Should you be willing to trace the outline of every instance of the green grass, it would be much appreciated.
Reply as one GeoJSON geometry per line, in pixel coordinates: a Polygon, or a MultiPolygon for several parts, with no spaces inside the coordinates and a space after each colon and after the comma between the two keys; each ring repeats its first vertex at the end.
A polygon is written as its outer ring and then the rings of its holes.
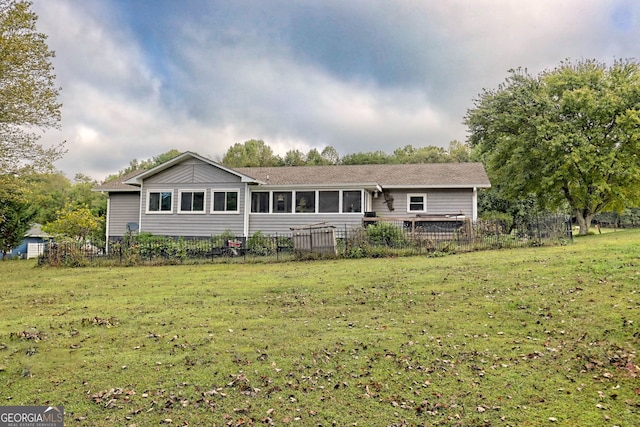
{"type": "Polygon", "coordinates": [[[64,405],[67,425],[93,426],[170,424],[175,425],[363,425],[390,426],[413,425],[622,426],[640,425],[640,371],[637,353],[640,343],[640,230],[585,236],[566,246],[480,252],[436,258],[419,257],[278,263],[63,269],[39,268],[27,261],[0,262],[0,405],[64,405]]]}

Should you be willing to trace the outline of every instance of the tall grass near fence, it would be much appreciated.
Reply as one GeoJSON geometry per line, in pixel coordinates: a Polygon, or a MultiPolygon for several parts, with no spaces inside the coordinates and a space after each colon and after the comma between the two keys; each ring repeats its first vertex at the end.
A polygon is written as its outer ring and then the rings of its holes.
{"type": "Polygon", "coordinates": [[[209,237],[167,236],[158,236],[147,233],[133,234],[118,240],[113,240],[103,249],[84,244],[80,246],[74,242],[55,242],[46,246],[40,263],[66,266],[166,264],[229,262],[277,262],[298,259],[337,258],[355,258],[423,255],[432,256],[481,250],[535,246],[566,243],[572,239],[570,222],[566,216],[548,216],[535,219],[525,224],[508,224],[499,220],[485,220],[473,222],[468,220],[440,222],[429,221],[379,220],[364,223],[361,227],[336,226],[328,224],[321,227],[296,228],[295,232],[268,235],[258,231],[250,236],[235,236],[229,231],[209,237]]]}

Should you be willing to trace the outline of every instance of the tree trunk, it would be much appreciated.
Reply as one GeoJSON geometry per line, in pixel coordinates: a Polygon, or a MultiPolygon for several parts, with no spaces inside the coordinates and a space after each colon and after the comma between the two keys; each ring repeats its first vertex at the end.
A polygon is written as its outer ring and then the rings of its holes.
{"type": "Polygon", "coordinates": [[[594,215],[592,214],[585,214],[577,208],[575,211],[576,218],[579,226],[579,234],[584,235],[588,234],[589,228],[594,215]]]}

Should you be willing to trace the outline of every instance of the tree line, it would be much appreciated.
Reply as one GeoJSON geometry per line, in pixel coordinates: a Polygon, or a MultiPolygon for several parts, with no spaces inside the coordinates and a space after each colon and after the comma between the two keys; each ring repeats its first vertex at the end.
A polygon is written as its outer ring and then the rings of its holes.
{"type": "Polygon", "coordinates": [[[464,162],[471,161],[471,152],[468,146],[455,140],[450,142],[448,149],[436,146],[415,147],[410,145],[395,149],[391,154],[381,151],[351,153],[341,156],[334,147],[328,146],[320,150],[313,148],[306,153],[296,149],[289,150],[282,156],[276,155],[271,148],[264,141],[252,139],[243,143],[237,143],[230,147],[222,157],[220,163],[229,167],[301,166],[334,165],[390,164],[427,163],[464,162]]]}

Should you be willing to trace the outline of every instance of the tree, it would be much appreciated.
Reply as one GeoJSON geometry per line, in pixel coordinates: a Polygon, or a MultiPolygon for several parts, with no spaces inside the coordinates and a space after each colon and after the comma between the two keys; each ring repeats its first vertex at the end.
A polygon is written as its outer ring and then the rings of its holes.
{"type": "Polygon", "coordinates": [[[306,157],[301,151],[296,149],[297,150],[290,150],[286,152],[283,160],[284,166],[301,166],[306,164],[306,157]]]}
{"type": "Polygon", "coordinates": [[[449,157],[451,162],[470,162],[470,150],[469,146],[460,142],[456,140],[452,140],[449,144],[449,157]]]}
{"type": "Polygon", "coordinates": [[[176,149],[172,149],[164,153],[157,155],[152,158],[145,160],[140,161],[136,159],[131,160],[129,164],[126,168],[121,170],[117,174],[109,175],[104,181],[109,181],[123,176],[129,173],[139,170],[148,170],[163,163],[172,159],[180,155],[182,153],[176,149]]]}
{"type": "Polygon", "coordinates": [[[40,171],[52,169],[52,163],[64,154],[63,143],[51,148],[46,148],[37,143],[40,136],[34,131],[58,127],[61,116],[61,104],[56,101],[60,90],[55,85],[55,77],[51,60],[54,56],[54,52],[50,51],[46,43],[46,35],[36,31],[37,15],[31,10],[32,2],[22,0],[0,0],[0,174],[16,174],[27,168],[40,171]]]}
{"type": "Polygon", "coordinates": [[[321,154],[322,158],[327,162],[326,164],[332,165],[336,165],[340,163],[340,156],[337,150],[332,146],[327,146],[322,150],[321,154]]]}
{"type": "Polygon", "coordinates": [[[80,207],[69,205],[62,210],[58,212],[57,219],[43,226],[43,231],[53,235],[58,235],[82,242],[94,239],[101,234],[103,218],[94,215],[88,207],[80,207]]]}
{"type": "Polygon", "coordinates": [[[328,165],[333,164],[330,161],[323,157],[323,156],[317,149],[313,148],[314,149],[310,149],[306,156],[306,165],[314,166],[317,165],[328,165]]]}
{"type": "Polygon", "coordinates": [[[223,157],[222,164],[229,167],[248,167],[277,166],[283,162],[279,157],[274,155],[272,149],[261,140],[252,140],[241,143],[237,143],[229,148],[223,157]]]}
{"type": "Polygon", "coordinates": [[[577,63],[563,62],[555,69],[542,72],[536,77],[521,69],[510,70],[508,78],[495,90],[484,90],[464,118],[470,132],[470,145],[485,162],[492,182],[498,184],[506,197],[515,200],[533,194],[542,208],[553,209],[569,208],[578,221],[581,235],[587,233],[593,216],[600,212],[634,206],[640,201],[640,81],[640,67],[635,61],[619,60],[609,67],[594,60],[586,60],[577,63]]]}
{"type": "Polygon", "coordinates": [[[382,151],[376,151],[374,152],[369,152],[365,153],[361,152],[353,154],[346,155],[342,158],[341,163],[345,165],[352,165],[375,164],[384,164],[389,163],[389,156],[382,151]]]}
{"type": "Polygon", "coordinates": [[[27,194],[23,193],[23,188],[17,179],[4,176],[0,181],[0,250],[2,253],[2,260],[6,259],[7,253],[24,239],[26,233],[33,223],[36,211],[28,200],[27,194]]]}
{"type": "Polygon", "coordinates": [[[58,212],[68,205],[78,206],[87,206],[96,216],[104,216],[106,212],[107,198],[103,193],[91,190],[98,185],[97,181],[83,174],[77,174],[72,182],[60,172],[55,173],[33,174],[26,174],[20,177],[20,182],[29,190],[29,200],[37,211],[35,222],[45,224],[56,220],[58,212]]]}

